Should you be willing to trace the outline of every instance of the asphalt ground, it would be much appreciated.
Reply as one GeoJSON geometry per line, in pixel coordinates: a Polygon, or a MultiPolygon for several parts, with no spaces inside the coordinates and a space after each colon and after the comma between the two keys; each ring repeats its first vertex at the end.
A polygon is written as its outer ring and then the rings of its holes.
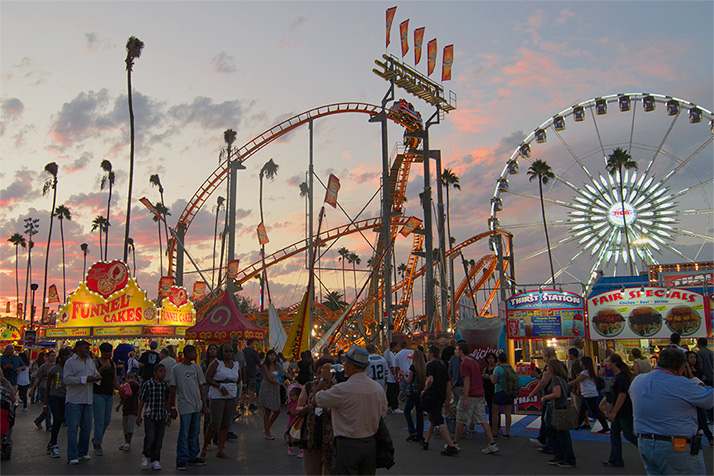
{"type": "MultiPolygon", "coordinates": [[[[471,439],[461,439],[461,454],[452,458],[439,455],[444,443],[442,439],[433,439],[427,452],[419,444],[405,441],[407,434],[404,416],[400,414],[389,414],[386,420],[395,445],[395,465],[390,470],[378,469],[378,474],[404,474],[435,475],[488,474],[539,475],[543,474],[614,475],[644,474],[644,469],[636,448],[625,440],[623,454],[626,466],[622,468],[608,468],[601,464],[609,455],[608,435],[597,435],[594,440],[584,431],[574,431],[574,451],[577,458],[577,469],[559,468],[546,463],[552,456],[539,453],[528,441],[529,437],[537,436],[537,431],[527,429],[526,418],[519,429],[515,426],[511,439],[498,438],[497,443],[501,451],[493,456],[480,453],[487,443],[482,435],[475,433],[471,439]]],[[[117,449],[124,442],[120,414],[115,412],[104,438],[104,456],[98,456],[90,449],[91,460],[72,467],[66,463],[66,429],[62,430],[59,436],[60,458],[53,459],[45,453],[50,432],[37,429],[32,421],[41,409],[38,405],[31,405],[26,413],[18,411],[13,434],[13,451],[11,460],[0,462],[0,474],[5,475],[92,475],[147,474],[155,471],[140,469],[143,427],[136,430],[131,450],[127,453],[117,449]]],[[[174,421],[165,436],[161,461],[163,474],[215,475],[230,474],[303,474],[301,460],[287,455],[287,445],[280,436],[287,426],[287,416],[284,410],[273,427],[274,440],[265,440],[262,434],[262,410],[247,411],[234,425],[238,438],[227,442],[225,451],[231,458],[224,460],[215,458],[215,451],[208,453],[208,464],[200,467],[189,466],[186,471],[176,472],[175,463],[178,422],[174,421]]],[[[703,450],[708,474],[712,474],[712,447],[706,446],[703,450]]]]}

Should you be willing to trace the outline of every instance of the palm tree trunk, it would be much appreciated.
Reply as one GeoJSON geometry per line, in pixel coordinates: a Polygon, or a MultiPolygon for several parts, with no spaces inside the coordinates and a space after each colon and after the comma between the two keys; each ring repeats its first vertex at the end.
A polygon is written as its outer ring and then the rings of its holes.
{"type": "Polygon", "coordinates": [[[542,215],[546,240],[550,265],[552,281],[553,286],[555,286],[554,267],[553,267],[551,247],[550,245],[545,213],[542,188],[542,181],[539,176],[539,188],[541,205],[542,211],[542,215]]]}
{"type": "MultiPolygon", "coordinates": [[[[168,243],[170,235],[169,233],[168,226],[166,220],[166,214],[165,212],[163,216],[164,220],[164,227],[165,235],[167,242],[167,252],[168,250],[168,243]]],[[[163,191],[160,191],[161,201],[164,210],[167,210],[165,205],[163,191]]]]}
{"type": "MultiPolygon", "coordinates": [[[[109,183],[109,193],[107,207],[107,213],[106,217],[107,221],[107,224],[109,224],[110,212],[110,208],[112,192],[112,184],[110,180],[109,183]]],[[[107,253],[108,243],[108,234],[109,226],[107,226],[105,232],[105,247],[104,251],[105,259],[105,261],[108,255],[107,253]]]]}
{"type": "Polygon", "coordinates": [[[619,179],[620,197],[622,208],[622,214],[623,222],[625,233],[626,249],[627,259],[630,269],[631,275],[634,275],[634,269],[632,261],[630,254],[630,247],[628,230],[626,221],[625,208],[625,204],[623,192],[623,182],[622,169],[620,166],[619,171],[619,179]]]}
{"type": "Polygon", "coordinates": [[[130,221],[132,197],[134,166],[134,151],[135,133],[131,76],[132,68],[128,67],[127,72],[128,100],[128,104],[130,120],[130,166],[128,187],[127,206],[124,243],[123,250],[123,261],[126,263],[128,259],[128,242],[130,234],[130,221]]]}
{"type": "Polygon", "coordinates": [[[50,222],[45,263],[44,271],[43,288],[43,292],[41,304],[40,321],[42,321],[44,317],[44,306],[46,297],[48,268],[50,247],[56,202],[57,182],[55,177],[53,187],[53,200],[50,218],[50,222]]]}
{"type": "Polygon", "coordinates": [[[23,319],[26,320],[27,308],[28,289],[30,284],[31,278],[31,263],[32,235],[29,236],[28,247],[27,269],[26,272],[26,280],[23,313],[23,319]]]}
{"type": "Polygon", "coordinates": [[[447,184],[446,189],[446,195],[447,217],[447,230],[448,234],[447,241],[448,239],[449,250],[453,249],[452,248],[452,244],[450,226],[450,206],[449,191],[449,187],[447,184]]]}
{"type": "Polygon", "coordinates": [[[225,247],[225,243],[226,231],[224,230],[221,237],[221,242],[222,240],[221,247],[220,262],[219,267],[218,282],[217,282],[219,287],[220,287],[222,280],[223,263],[224,259],[225,247]]]}
{"type": "Polygon", "coordinates": [[[63,219],[60,219],[61,243],[62,249],[63,283],[63,301],[66,301],[66,271],[65,250],[65,246],[63,230],[63,219]]]}
{"type": "Polygon", "coordinates": [[[99,245],[100,257],[100,261],[104,260],[102,253],[103,248],[102,245],[102,234],[103,232],[101,224],[99,226],[99,245]]]}
{"type": "Polygon", "coordinates": [[[221,210],[217,207],[216,213],[214,229],[213,253],[212,256],[212,276],[211,285],[212,289],[215,289],[215,261],[216,261],[215,257],[217,238],[217,232],[219,212],[221,210]]]}
{"type": "Polygon", "coordinates": [[[17,310],[17,306],[19,302],[19,269],[18,265],[19,253],[19,245],[17,242],[15,245],[16,251],[15,249],[15,254],[16,260],[15,258],[16,278],[16,304],[15,313],[18,318],[20,317],[18,314],[17,310]]]}
{"type": "Polygon", "coordinates": [[[354,285],[355,299],[357,299],[357,292],[356,273],[355,263],[353,261],[353,269],[354,285]]]}
{"type": "Polygon", "coordinates": [[[160,260],[160,277],[163,276],[163,255],[162,251],[161,230],[161,221],[157,219],[158,236],[159,240],[160,260]]]}

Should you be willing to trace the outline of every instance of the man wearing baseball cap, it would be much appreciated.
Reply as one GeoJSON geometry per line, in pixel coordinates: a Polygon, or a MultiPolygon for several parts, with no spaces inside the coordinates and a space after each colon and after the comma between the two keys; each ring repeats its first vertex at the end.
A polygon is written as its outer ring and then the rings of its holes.
{"type": "Polygon", "coordinates": [[[343,356],[345,371],[348,380],[329,388],[331,380],[331,365],[325,364],[321,370],[321,378],[316,388],[315,403],[319,407],[332,409],[332,421],[335,438],[334,464],[332,474],[376,474],[376,436],[379,426],[380,419],[386,416],[387,404],[385,393],[381,386],[366,375],[365,371],[369,364],[369,352],[364,348],[354,344],[343,356]]]}

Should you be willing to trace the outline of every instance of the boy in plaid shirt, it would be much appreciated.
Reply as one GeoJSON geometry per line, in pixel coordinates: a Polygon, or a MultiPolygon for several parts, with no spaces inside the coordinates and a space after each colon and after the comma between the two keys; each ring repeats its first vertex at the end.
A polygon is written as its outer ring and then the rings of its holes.
{"type": "Polygon", "coordinates": [[[166,374],[166,369],[163,364],[157,363],[153,370],[154,377],[142,384],[138,412],[136,422],[139,427],[142,422],[142,415],[145,419],[145,435],[141,469],[148,469],[150,461],[153,470],[162,470],[159,460],[166,426],[170,426],[169,411],[170,406],[169,399],[170,391],[168,383],[164,381],[166,374]]]}

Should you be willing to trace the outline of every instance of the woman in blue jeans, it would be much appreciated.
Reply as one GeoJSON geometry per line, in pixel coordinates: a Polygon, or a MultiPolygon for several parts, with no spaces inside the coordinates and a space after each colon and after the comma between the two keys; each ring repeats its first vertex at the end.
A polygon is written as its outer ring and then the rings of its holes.
{"type": "Polygon", "coordinates": [[[614,374],[610,390],[607,396],[606,413],[611,423],[610,434],[611,452],[608,460],[603,461],[603,465],[609,467],[624,467],[624,462],[622,455],[622,442],[620,433],[622,432],[626,438],[636,446],[638,445],[637,438],[633,431],[633,407],[628,391],[634,375],[629,367],[618,354],[612,353],[605,361],[606,365],[614,374]]]}
{"type": "Polygon", "coordinates": [[[404,409],[404,413],[408,428],[409,434],[406,441],[412,441],[423,442],[423,411],[420,400],[420,394],[425,385],[426,379],[426,362],[423,354],[418,348],[412,355],[412,364],[409,369],[409,371],[405,378],[408,387],[415,379],[419,389],[418,395],[407,396],[404,409]],[[416,428],[411,416],[411,412],[416,407],[416,428]]]}
{"type": "Polygon", "coordinates": [[[93,446],[97,456],[103,456],[102,442],[104,434],[110,423],[113,406],[113,398],[114,390],[119,388],[116,366],[111,358],[113,348],[111,344],[106,342],[99,345],[100,356],[96,361],[96,367],[102,378],[100,383],[94,385],[93,405],[94,429],[93,446]]]}
{"type": "Polygon", "coordinates": [[[576,459],[573,450],[570,431],[566,430],[557,430],[551,426],[553,408],[562,409],[572,404],[568,399],[567,369],[560,361],[554,358],[548,362],[548,368],[552,375],[551,381],[546,390],[547,394],[541,400],[548,402],[545,415],[545,420],[547,427],[546,431],[551,440],[552,447],[554,452],[554,458],[547,462],[550,464],[565,468],[576,468],[576,459]]]}

